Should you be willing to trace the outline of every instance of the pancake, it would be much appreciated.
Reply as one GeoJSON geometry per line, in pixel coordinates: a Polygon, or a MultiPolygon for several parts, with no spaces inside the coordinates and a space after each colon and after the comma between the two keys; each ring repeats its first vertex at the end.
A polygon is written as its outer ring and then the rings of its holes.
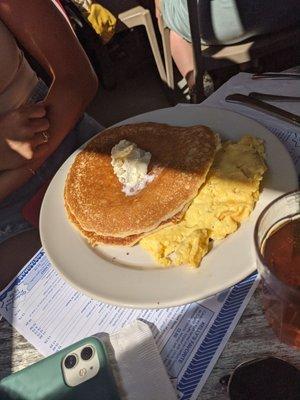
{"type": "Polygon", "coordinates": [[[171,219],[185,208],[197,194],[207,175],[218,147],[219,139],[209,128],[203,126],[183,127],[177,127],[150,122],[111,128],[101,133],[91,141],[87,145],[76,157],[67,177],[65,188],[65,203],[71,213],[82,230],[101,237],[121,238],[148,233],[159,227],[162,223],[171,219]],[[149,174],[154,174],[155,178],[142,190],[132,196],[126,196],[122,191],[122,186],[114,172],[111,163],[111,150],[122,138],[134,143],[140,148],[152,154],[149,174]]]}
{"type": "Polygon", "coordinates": [[[121,238],[104,236],[98,235],[93,232],[86,231],[81,227],[76,218],[71,212],[67,205],[65,205],[66,210],[70,221],[79,231],[87,240],[91,246],[104,245],[128,246],[132,246],[141,240],[144,235],[132,235],[125,238],[121,238]]]}
{"type": "MultiPolygon", "coordinates": [[[[126,246],[132,246],[139,242],[142,238],[146,236],[146,234],[134,235],[128,236],[124,238],[112,237],[98,235],[93,232],[86,231],[81,227],[76,218],[71,212],[67,204],[64,204],[70,221],[79,231],[87,240],[90,244],[90,245],[94,247],[98,245],[126,246]]],[[[171,219],[166,221],[160,225],[157,229],[150,233],[154,233],[162,228],[178,223],[182,218],[186,210],[185,208],[182,212],[176,215],[171,219]]]]}

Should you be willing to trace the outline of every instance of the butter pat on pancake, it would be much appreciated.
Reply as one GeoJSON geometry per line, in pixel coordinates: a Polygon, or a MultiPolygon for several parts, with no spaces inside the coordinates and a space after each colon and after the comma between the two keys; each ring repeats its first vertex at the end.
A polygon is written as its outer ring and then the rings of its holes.
{"type": "Polygon", "coordinates": [[[123,139],[116,145],[112,148],[111,153],[112,158],[111,163],[115,174],[120,182],[123,186],[122,191],[128,196],[134,195],[145,187],[150,182],[156,177],[148,174],[148,168],[151,158],[151,154],[137,147],[136,144],[123,139]]]}
{"type": "Polygon", "coordinates": [[[225,143],[222,148],[217,154],[206,181],[193,201],[182,219],[179,223],[160,230],[143,238],[140,243],[143,248],[151,253],[156,260],[162,265],[178,265],[187,264],[195,267],[199,265],[204,255],[209,251],[209,239],[218,240],[224,238],[238,229],[240,223],[246,219],[252,211],[259,196],[260,183],[266,168],[264,160],[264,147],[261,140],[246,135],[237,143],[225,143]],[[199,246],[197,251],[197,242],[199,246]]]}
{"type": "Polygon", "coordinates": [[[218,136],[205,126],[179,127],[149,122],[115,127],[102,132],[90,142],[76,157],[67,177],[64,195],[66,205],[82,230],[101,237],[124,238],[130,236],[148,233],[156,229],[179,213],[181,213],[197,194],[206,177],[214,159],[219,142],[218,136]],[[149,174],[154,175],[154,179],[135,195],[127,196],[122,190],[122,185],[115,173],[111,164],[111,149],[122,140],[126,140],[134,144],[140,149],[151,154],[151,158],[149,174]]]}

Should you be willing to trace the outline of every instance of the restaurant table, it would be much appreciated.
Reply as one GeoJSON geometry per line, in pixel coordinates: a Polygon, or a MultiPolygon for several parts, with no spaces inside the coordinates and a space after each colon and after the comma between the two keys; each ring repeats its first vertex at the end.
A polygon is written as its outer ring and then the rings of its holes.
{"type": "MultiPolygon", "coordinates": [[[[281,343],[277,338],[268,324],[264,316],[261,304],[261,289],[260,285],[252,297],[219,359],[215,365],[198,398],[200,400],[224,400],[228,399],[226,392],[219,382],[220,378],[230,373],[236,366],[242,362],[256,358],[271,355],[281,358],[291,363],[300,369],[300,350],[293,348],[281,343]]],[[[0,379],[41,359],[42,357],[34,347],[6,321],[3,318],[0,322],[0,379]]],[[[300,73],[300,67],[296,67],[288,72],[296,72],[300,73]]],[[[298,114],[300,114],[300,104],[298,114]]]]}
{"type": "MultiPolygon", "coordinates": [[[[231,372],[235,366],[244,361],[263,356],[272,355],[282,358],[292,363],[296,366],[300,368],[300,351],[286,345],[280,343],[269,326],[264,316],[261,304],[261,289],[258,288],[249,303],[244,313],[227,344],[224,350],[202,390],[198,398],[200,400],[223,400],[228,399],[226,392],[219,383],[219,379],[223,376],[231,372]]],[[[0,322],[0,376],[1,378],[11,373],[26,367],[42,358],[36,349],[20,334],[3,319],[0,322]]]]}

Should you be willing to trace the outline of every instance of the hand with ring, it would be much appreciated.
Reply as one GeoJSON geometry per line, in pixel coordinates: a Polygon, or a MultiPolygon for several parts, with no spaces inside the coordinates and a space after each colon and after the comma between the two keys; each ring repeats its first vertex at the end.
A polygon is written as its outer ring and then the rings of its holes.
{"type": "Polygon", "coordinates": [[[47,143],[49,139],[49,135],[47,131],[42,131],[41,133],[43,137],[43,142],[46,143],[47,143]]]}
{"type": "Polygon", "coordinates": [[[1,115],[0,116],[0,171],[17,168],[33,160],[39,159],[47,152],[49,137],[47,131],[49,127],[49,122],[46,116],[46,110],[44,104],[40,104],[26,105],[1,115]]]}

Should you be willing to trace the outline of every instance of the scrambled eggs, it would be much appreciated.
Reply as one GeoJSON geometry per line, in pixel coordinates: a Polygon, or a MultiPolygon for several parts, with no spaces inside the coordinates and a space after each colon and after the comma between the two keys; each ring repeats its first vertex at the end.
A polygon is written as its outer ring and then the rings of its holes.
{"type": "Polygon", "coordinates": [[[142,239],[139,244],[146,250],[151,253],[158,263],[165,266],[186,264],[197,267],[210,248],[210,240],[220,240],[237,230],[241,222],[247,218],[252,211],[259,196],[259,186],[266,168],[264,160],[264,146],[262,141],[250,136],[245,136],[237,143],[227,142],[223,144],[222,148],[217,154],[206,181],[192,202],[182,220],[178,223],[160,230],[142,239]]]}

